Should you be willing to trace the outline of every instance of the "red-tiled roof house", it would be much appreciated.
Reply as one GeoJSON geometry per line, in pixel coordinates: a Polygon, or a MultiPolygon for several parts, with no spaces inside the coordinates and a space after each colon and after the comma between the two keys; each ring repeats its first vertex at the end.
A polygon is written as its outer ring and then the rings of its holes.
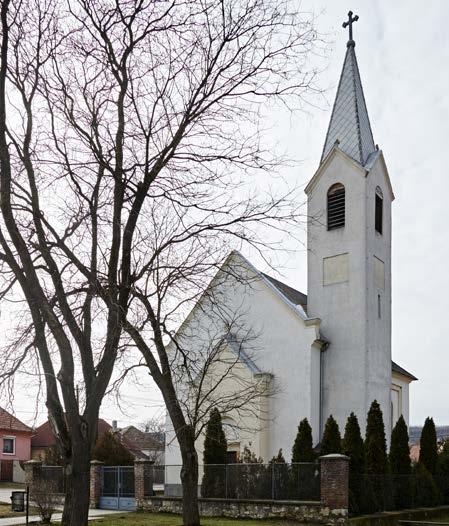
{"type": "Polygon", "coordinates": [[[13,478],[13,461],[28,461],[31,457],[31,441],[32,429],[19,420],[14,416],[4,409],[0,407],[0,481],[11,481],[13,478]]]}

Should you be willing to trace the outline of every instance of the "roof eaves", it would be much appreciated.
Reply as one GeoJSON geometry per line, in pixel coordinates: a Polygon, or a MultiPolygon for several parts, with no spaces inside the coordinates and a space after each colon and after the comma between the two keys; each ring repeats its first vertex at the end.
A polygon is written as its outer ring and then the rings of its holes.
{"type": "Polygon", "coordinates": [[[367,172],[367,176],[379,159],[382,163],[385,174],[388,187],[391,194],[391,201],[394,201],[395,197],[392,186],[391,181],[388,170],[383,153],[383,151],[379,149],[374,152],[370,154],[365,165],[367,172]]]}
{"type": "Polygon", "coordinates": [[[400,366],[395,362],[392,359],[392,372],[399,374],[408,378],[412,381],[416,381],[419,379],[418,378],[400,366]]]}
{"type": "Polygon", "coordinates": [[[314,189],[317,183],[325,169],[330,162],[334,155],[340,155],[346,160],[350,163],[356,168],[365,176],[367,175],[367,171],[365,167],[356,160],[350,156],[339,147],[339,143],[337,141],[323,160],[318,167],[315,173],[305,188],[304,191],[307,195],[314,189]]]}
{"type": "Polygon", "coordinates": [[[303,321],[308,321],[312,319],[308,317],[301,305],[296,305],[292,302],[261,272],[248,260],[238,251],[236,250],[232,252],[237,255],[243,260],[262,282],[266,284],[296,315],[303,321]]]}

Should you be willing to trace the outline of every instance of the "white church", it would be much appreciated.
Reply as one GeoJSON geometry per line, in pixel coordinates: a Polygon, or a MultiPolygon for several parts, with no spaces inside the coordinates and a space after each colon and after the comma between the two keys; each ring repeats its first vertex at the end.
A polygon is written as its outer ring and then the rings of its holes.
{"type": "MultiPolygon", "coordinates": [[[[337,421],[342,433],[350,412],[355,411],[364,434],[367,412],[373,400],[379,401],[383,413],[387,438],[400,415],[409,423],[409,384],[417,378],[391,360],[391,211],[394,195],[383,153],[374,142],[355,54],[355,45],[351,33],[319,166],[305,189],[308,206],[308,295],[259,271],[239,252],[231,253],[210,285],[215,301],[211,301],[207,290],[179,330],[193,342],[219,325],[214,309],[234,313],[235,329],[230,328],[220,342],[220,362],[217,369],[235,359],[234,377],[222,382],[218,390],[210,389],[210,397],[228,401],[253,383],[261,395],[248,400],[251,411],[223,408],[223,419],[227,429],[229,451],[234,459],[247,447],[267,462],[282,448],[285,458],[289,461],[298,424],[305,416],[312,426],[314,442],[318,444],[327,418],[332,414],[337,421]],[[247,340],[249,327],[253,338],[247,340]]],[[[167,432],[166,465],[180,465],[181,459],[173,430],[167,432]]],[[[202,435],[197,442],[200,464],[202,460],[202,435]]],[[[166,483],[176,485],[178,475],[174,472],[166,483]]],[[[216,334],[224,334],[224,328],[218,328],[216,334]]],[[[214,386],[213,374],[208,383],[214,386]]]]}

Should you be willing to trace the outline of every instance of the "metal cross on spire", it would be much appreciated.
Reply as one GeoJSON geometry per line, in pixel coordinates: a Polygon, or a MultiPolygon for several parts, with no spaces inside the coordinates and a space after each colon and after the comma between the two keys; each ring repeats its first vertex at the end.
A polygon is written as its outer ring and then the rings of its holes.
{"type": "Polygon", "coordinates": [[[355,45],[355,43],[353,39],[353,31],[352,27],[353,23],[357,21],[359,19],[358,15],[353,16],[353,12],[349,10],[348,15],[348,21],[344,22],[342,25],[343,29],[349,26],[349,37],[348,46],[351,45],[355,45]]]}

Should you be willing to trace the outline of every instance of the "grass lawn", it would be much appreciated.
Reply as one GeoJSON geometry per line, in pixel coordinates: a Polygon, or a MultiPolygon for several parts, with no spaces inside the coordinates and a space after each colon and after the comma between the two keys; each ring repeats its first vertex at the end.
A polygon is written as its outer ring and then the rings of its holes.
{"type": "MultiPolygon", "coordinates": [[[[21,513],[22,512],[12,512],[11,510],[11,506],[10,504],[0,503],[0,518],[15,517],[25,516],[25,512],[21,513]]],[[[30,515],[37,514],[38,514],[37,509],[30,507],[30,515]]]]}
{"type": "MultiPolygon", "coordinates": [[[[169,514],[161,514],[137,512],[120,515],[120,514],[106,517],[103,519],[89,521],[89,526],[182,526],[182,519],[179,515],[169,514]]],[[[297,526],[299,523],[285,520],[278,520],[276,519],[270,520],[238,519],[216,518],[206,518],[201,519],[201,526],[297,526]]]]}

